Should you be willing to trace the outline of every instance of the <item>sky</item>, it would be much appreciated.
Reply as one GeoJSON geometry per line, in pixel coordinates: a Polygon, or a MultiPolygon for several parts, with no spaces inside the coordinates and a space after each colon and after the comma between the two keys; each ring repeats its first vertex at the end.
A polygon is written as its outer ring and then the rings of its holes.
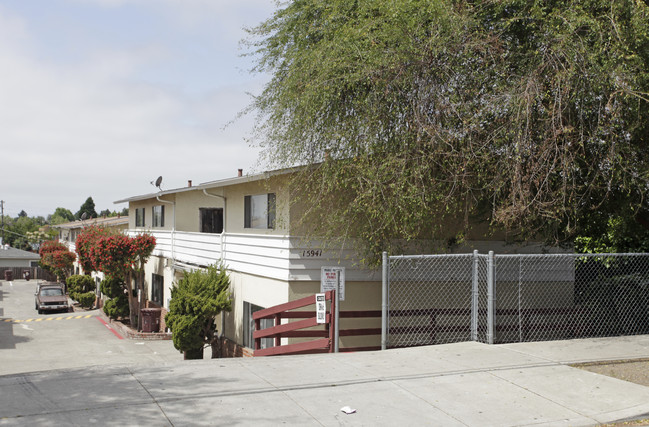
{"type": "Polygon", "coordinates": [[[58,206],[76,212],[88,197],[93,197],[97,212],[106,209],[121,211],[127,204],[113,204],[116,200],[157,191],[151,182],[162,176],[162,189],[184,188],[191,179],[194,184],[236,176],[239,167],[247,174],[265,170],[259,162],[259,150],[246,141],[251,135],[253,117],[236,118],[238,113],[250,103],[250,94],[259,93],[269,76],[249,72],[253,59],[242,56],[245,51],[240,42],[247,36],[243,28],[254,26],[271,16],[276,7],[273,0],[0,0],[0,200],[4,200],[4,214],[13,217],[23,210],[30,216],[49,216],[58,206]]]}

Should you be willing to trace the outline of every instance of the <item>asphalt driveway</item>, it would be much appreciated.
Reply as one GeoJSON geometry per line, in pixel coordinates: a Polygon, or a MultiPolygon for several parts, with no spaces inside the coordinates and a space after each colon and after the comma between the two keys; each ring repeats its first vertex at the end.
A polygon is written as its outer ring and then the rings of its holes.
{"type": "Polygon", "coordinates": [[[54,313],[38,314],[34,307],[34,294],[37,285],[35,281],[16,280],[12,282],[0,281],[0,375],[17,373],[66,368],[74,368],[87,366],[178,361],[182,360],[182,354],[175,350],[171,341],[152,341],[120,339],[100,320],[105,319],[99,310],[79,311],[72,313],[54,313]]]}

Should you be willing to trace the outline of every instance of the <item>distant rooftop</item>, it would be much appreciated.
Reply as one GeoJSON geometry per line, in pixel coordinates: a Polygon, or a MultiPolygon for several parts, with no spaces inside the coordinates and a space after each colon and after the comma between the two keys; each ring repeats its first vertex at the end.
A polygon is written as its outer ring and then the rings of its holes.
{"type": "Polygon", "coordinates": [[[93,225],[111,227],[123,225],[128,225],[128,216],[116,216],[114,217],[107,217],[93,218],[85,220],[79,220],[75,221],[52,226],[53,228],[69,229],[80,228],[93,225]]]}
{"type": "Polygon", "coordinates": [[[39,260],[40,256],[39,254],[14,248],[7,245],[0,245],[0,259],[9,259],[32,260],[39,260]]]}
{"type": "Polygon", "coordinates": [[[302,168],[298,167],[291,167],[293,168],[288,168],[270,171],[249,175],[244,175],[201,183],[197,185],[191,185],[191,180],[187,187],[165,190],[161,190],[156,193],[151,193],[127,198],[115,201],[114,204],[138,201],[150,199],[169,194],[174,194],[189,191],[204,190],[224,187],[244,183],[265,180],[273,176],[289,174],[302,168]]]}

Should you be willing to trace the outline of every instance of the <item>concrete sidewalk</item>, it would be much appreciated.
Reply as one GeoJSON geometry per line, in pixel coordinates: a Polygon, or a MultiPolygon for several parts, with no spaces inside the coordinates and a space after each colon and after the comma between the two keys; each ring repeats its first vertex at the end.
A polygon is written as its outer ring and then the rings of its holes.
{"type": "Polygon", "coordinates": [[[430,425],[453,426],[592,425],[649,414],[649,388],[567,366],[569,362],[649,358],[649,336],[628,337],[489,346],[475,342],[352,354],[291,356],[248,359],[220,359],[151,365],[134,365],[118,367],[99,367],[2,376],[0,380],[0,425],[253,425],[430,425]],[[340,411],[345,405],[357,410],[349,415],[340,411]]]}

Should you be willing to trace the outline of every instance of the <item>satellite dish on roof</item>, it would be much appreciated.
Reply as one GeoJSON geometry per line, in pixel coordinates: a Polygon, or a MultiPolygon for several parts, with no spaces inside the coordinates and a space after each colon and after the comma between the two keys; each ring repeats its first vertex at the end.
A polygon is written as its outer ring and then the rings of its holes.
{"type": "Polygon", "coordinates": [[[156,182],[152,181],[151,180],[151,184],[156,186],[157,188],[161,190],[161,188],[162,176],[160,176],[154,181],[156,182]]]}
{"type": "Polygon", "coordinates": [[[86,220],[88,215],[87,216],[87,212],[83,212],[81,216],[81,220],[84,221],[86,220]]]}

